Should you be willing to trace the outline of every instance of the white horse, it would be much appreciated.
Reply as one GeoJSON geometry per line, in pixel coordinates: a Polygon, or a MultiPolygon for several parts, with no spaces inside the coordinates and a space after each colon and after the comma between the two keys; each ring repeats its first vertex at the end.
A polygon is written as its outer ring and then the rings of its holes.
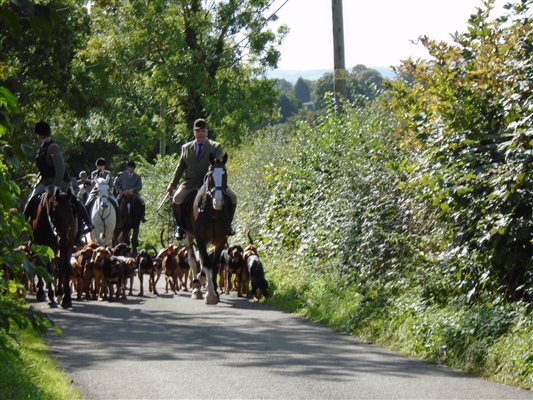
{"type": "Polygon", "coordinates": [[[91,242],[95,242],[102,246],[111,246],[117,218],[115,208],[109,198],[109,183],[108,179],[98,178],[95,187],[98,191],[91,213],[91,219],[95,229],[90,234],[91,242]]]}

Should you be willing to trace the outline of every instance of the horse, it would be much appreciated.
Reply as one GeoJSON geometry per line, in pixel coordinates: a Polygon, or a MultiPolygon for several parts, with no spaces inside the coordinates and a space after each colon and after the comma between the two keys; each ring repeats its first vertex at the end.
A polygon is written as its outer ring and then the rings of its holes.
{"type": "MultiPolygon", "coordinates": [[[[227,188],[227,176],[226,163],[229,155],[224,154],[223,159],[215,159],[213,154],[209,155],[210,166],[203,185],[197,192],[193,192],[184,204],[183,219],[185,234],[184,244],[187,249],[188,261],[191,268],[193,279],[191,283],[192,293],[191,299],[202,299],[200,280],[200,272],[194,255],[193,246],[194,240],[199,251],[201,266],[207,278],[205,304],[217,304],[219,300],[217,289],[217,275],[221,259],[221,254],[227,240],[227,234],[231,223],[229,215],[231,205],[229,199],[225,198],[223,191],[227,188]],[[208,245],[214,246],[213,257],[211,258],[207,249],[208,245]]],[[[174,216],[178,212],[174,207],[174,216]]]]}
{"type": "Polygon", "coordinates": [[[123,191],[119,204],[118,211],[118,222],[114,234],[114,239],[115,243],[125,243],[132,246],[132,253],[136,254],[139,243],[138,238],[140,224],[143,216],[142,205],[138,197],[132,191],[123,191]]]}
{"type": "Polygon", "coordinates": [[[112,241],[116,223],[116,211],[109,197],[109,184],[107,180],[101,177],[96,180],[96,188],[98,189],[98,193],[92,207],[91,214],[91,219],[95,229],[90,234],[91,242],[96,243],[102,246],[112,246],[112,241]]]}
{"type": "MultiPolygon", "coordinates": [[[[37,208],[32,215],[33,217],[31,223],[33,232],[34,244],[49,246],[54,253],[55,259],[58,269],[58,276],[59,280],[57,290],[57,297],[62,296],[61,305],[64,308],[72,308],[72,303],[70,283],[71,267],[70,261],[78,230],[78,220],[75,214],[73,206],[73,195],[69,188],[65,193],[57,189],[55,193],[47,192],[43,193],[40,202],[36,202],[37,208]]],[[[40,275],[38,278],[38,284],[37,301],[44,301],[46,298],[43,287],[43,280],[40,275]]],[[[51,307],[56,305],[52,284],[49,282],[47,285],[50,303],[51,307]]]]}

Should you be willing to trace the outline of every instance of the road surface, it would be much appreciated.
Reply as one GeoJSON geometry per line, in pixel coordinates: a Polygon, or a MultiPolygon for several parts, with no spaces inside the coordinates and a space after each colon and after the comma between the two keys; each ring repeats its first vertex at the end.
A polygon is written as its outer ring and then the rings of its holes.
{"type": "Polygon", "coordinates": [[[61,338],[50,332],[46,338],[53,354],[86,399],[528,399],[533,400],[533,392],[494,383],[446,368],[412,360],[275,309],[267,304],[258,304],[245,299],[222,295],[219,305],[207,306],[201,301],[191,299],[188,293],[139,297],[135,293],[126,300],[112,302],[74,301],[74,310],[48,309],[42,302],[38,306],[50,315],[63,332],[61,338]]]}

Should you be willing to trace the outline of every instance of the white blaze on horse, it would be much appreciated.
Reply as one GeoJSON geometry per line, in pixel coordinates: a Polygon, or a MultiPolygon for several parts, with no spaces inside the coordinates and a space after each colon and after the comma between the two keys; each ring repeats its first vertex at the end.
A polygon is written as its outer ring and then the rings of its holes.
{"type": "Polygon", "coordinates": [[[102,246],[112,246],[113,235],[117,221],[115,207],[110,199],[109,188],[109,183],[108,179],[98,178],[96,184],[96,188],[98,191],[91,213],[91,219],[95,229],[90,234],[91,242],[96,243],[102,246]]]}

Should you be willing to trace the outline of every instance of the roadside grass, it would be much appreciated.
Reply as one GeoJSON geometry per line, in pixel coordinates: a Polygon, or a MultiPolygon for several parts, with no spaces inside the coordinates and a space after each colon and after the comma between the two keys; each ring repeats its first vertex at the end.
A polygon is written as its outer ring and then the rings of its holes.
{"type": "Polygon", "coordinates": [[[421,300],[413,297],[412,292],[384,293],[374,299],[364,299],[355,288],[340,288],[340,283],[324,277],[310,279],[310,274],[298,272],[298,267],[288,271],[282,256],[273,258],[266,263],[267,277],[272,287],[272,296],[269,303],[283,310],[325,325],[339,332],[350,334],[368,342],[376,344],[411,357],[472,373],[500,383],[513,385],[526,389],[533,389],[533,324],[530,311],[525,306],[521,308],[513,304],[476,304],[469,308],[451,304],[443,305],[427,304],[421,300]]]}
{"type": "Polygon", "coordinates": [[[70,378],[58,368],[56,361],[52,358],[46,345],[41,335],[30,329],[25,330],[17,330],[16,335],[19,343],[17,347],[12,338],[7,339],[13,343],[13,348],[17,348],[20,356],[19,358],[13,353],[4,351],[0,352],[0,399],[7,400],[32,399],[62,400],[83,399],[77,388],[72,386],[70,378]]]}

